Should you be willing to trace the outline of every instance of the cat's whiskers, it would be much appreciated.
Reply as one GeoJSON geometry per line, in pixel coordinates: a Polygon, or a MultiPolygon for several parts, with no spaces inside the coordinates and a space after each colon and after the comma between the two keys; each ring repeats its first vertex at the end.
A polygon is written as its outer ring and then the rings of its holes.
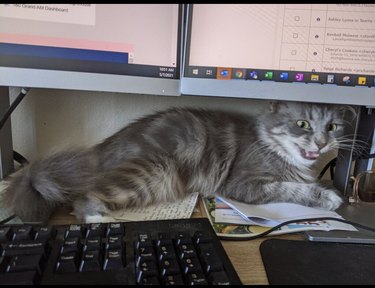
{"type": "Polygon", "coordinates": [[[355,140],[346,137],[342,137],[337,139],[333,144],[332,142],[332,147],[336,149],[340,149],[344,150],[353,151],[355,155],[361,155],[365,149],[369,148],[369,144],[365,141],[358,139],[353,139],[355,140]]]}

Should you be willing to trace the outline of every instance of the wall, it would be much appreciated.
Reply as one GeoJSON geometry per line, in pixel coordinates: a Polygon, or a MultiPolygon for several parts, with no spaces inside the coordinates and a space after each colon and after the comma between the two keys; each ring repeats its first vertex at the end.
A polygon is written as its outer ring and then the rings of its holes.
{"type": "MultiPolygon", "coordinates": [[[[242,111],[248,113],[254,113],[262,107],[267,108],[269,101],[216,97],[181,96],[177,97],[115,93],[49,89],[31,89],[12,115],[13,149],[20,153],[30,161],[32,161],[53,151],[76,145],[93,145],[114,133],[131,121],[139,117],[151,112],[173,106],[186,106],[220,108],[242,111]]],[[[11,88],[11,103],[19,92],[19,88],[11,88]]]]}

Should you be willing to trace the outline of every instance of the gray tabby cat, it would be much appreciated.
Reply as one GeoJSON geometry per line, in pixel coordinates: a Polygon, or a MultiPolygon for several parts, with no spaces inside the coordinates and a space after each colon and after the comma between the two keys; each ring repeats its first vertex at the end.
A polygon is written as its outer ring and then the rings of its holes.
{"type": "Polygon", "coordinates": [[[183,108],[175,108],[153,114],[137,120],[97,145],[90,148],[80,148],[63,151],[33,163],[15,174],[5,194],[5,203],[22,219],[28,221],[46,221],[57,206],[72,204],[76,217],[85,222],[99,222],[112,221],[111,212],[133,206],[141,206],[174,200],[196,191],[203,196],[221,195],[249,203],[289,202],[335,210],[343,201],[335,189],[326,187],[317,182],[314,168],[318,158],[323,154],[337,147],[343,132],[344,122],[343,117],[346,107],[289,102],[273,102],[269,111],[256,117],[230,112],[183,108]]]}

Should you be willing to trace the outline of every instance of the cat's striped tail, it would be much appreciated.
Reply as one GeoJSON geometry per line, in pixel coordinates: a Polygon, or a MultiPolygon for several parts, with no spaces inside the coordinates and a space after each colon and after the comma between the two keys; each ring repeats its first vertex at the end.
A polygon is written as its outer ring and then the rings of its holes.
{"type": "Polygon", "coordinates": [[[56,207],[65,204],[69,204],[79,193],[84,193],[93,185],[95,172],[93,173],[96,166],[90,149],[74,149],[56,153],[44,159],[36,161],[18,171],[9,177],[9,184],[1,198],[0,203],[6,208],[18,216],[25,222],[47,222],[56,207]]]}

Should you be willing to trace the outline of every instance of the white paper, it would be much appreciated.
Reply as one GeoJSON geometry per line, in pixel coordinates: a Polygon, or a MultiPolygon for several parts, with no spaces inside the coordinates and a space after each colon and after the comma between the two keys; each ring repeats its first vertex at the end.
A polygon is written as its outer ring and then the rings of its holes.
{"type": "Polygon", "coordinates": [[[245,220],[249,221],[248,224],[254,224],[267,227],[272,227],[286,221],[302,219],[306,219],[322,217],[330,217],[343,219],[340,215],[333,211],[322,209],[314,208],[292,203],[274,203],[255,205],[245,203],[223,197],[217,197],[239,213],[245,220]]]}
{"type": "Polygon", "coordinates": [[[239,224],[242,225],[250,225],[253,223],[247,219],[240,215],[237,211],[233,209],[228,205],[217,197],[215,199],[216,205],[214,218],[215,216],[215,223],[239,224]]]}
{"type": "Polygon", "coordinates": [[[199,193],[195,192],[183,199],[178,201],[173,202],[169,202],[158,205],[154,205],[146,207],[138,208],[126,208],[125,210],[112,215],[113,218],[124,221],[136,221],[151,220],[174,219],[179,219],[190,218],[193,212],[196,205],[199,193]]]}

